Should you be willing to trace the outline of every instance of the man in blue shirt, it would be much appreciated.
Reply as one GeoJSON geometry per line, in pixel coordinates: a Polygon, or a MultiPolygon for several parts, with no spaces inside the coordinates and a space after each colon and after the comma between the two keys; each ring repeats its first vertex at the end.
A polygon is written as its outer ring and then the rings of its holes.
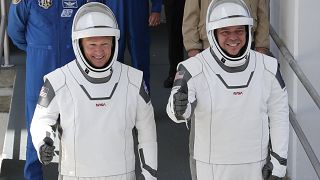
{"type": "Polygon", "coordinates": [[[119,52],[118,57],[118,61],[124,62],[124,54],[126,45],[128,45],[128,49],[131,56],[131,65],[136,68],[143,71],[144,75],[144,79],[147,87],[150,89],[149,81],[150,79],[150,72],[149,68],[150,64],[150,52],[149,54],[150,45],[149,26],[153,27],[160,24],[160,15],[162,3],[162,0],[152,0],[151,11],[149,15],[149,0],[110,0],[105,3],[114,11],[120,29],[119,52]]]}

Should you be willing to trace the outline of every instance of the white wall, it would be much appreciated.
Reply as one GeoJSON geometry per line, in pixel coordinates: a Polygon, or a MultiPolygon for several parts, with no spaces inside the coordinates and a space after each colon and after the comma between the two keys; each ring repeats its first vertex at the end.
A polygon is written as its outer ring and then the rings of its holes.
{"type": "MultiPolygon", "coordinates": [[[[318,80],[320,75],[320,11],[318,10],[320,6],[320,0],[272,0],[270,3],[270,22],[291,53],[298,62],[305,74],[320,94],[320,80],[318,80]]],[[[320,160],[320,112],[300,82],[295,76],[287,63],[283,59],[283,58],[276,48],[272,43],[271,50],[281,61],[282,72],[286,83],[289,95],[289,104],[293,109],[301,126],[318,158],[320,160]]],[[[319,180],[305,153],[299,141],[291,127],[288,163],[288,175],[293,180],[319,180]]]]}

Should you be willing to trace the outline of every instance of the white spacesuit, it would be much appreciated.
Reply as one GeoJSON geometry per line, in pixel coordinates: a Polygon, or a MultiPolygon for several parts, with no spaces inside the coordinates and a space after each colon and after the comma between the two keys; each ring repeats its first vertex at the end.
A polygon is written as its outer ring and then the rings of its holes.
{"type": "Polygon", "coordinates": [[[197,174],[198,180],[205,179],[213,179],[226,180],[230,179],[245,180],[257,180],[263,178],[261,171],[268,154],[269,136],[272,144],[271,158],[272,168],[268,169],[273,176],[281,177],[285,176],[289,131],[288,102],[286,88],[281,76],[277,60],[250,49],[252,19],[248,10],[243,2],[238,0],[224,0],[220,1],[213,1],[208,8],[207,21],[207,33],[211,47],[199,54],[179,64],[178,69],[167,107],[167,113],[172,120],[178,123],[187,121],[193,118],[194,138],[194,157],[197,162],[211,164],[210,168],[197,165],[197,172],[205,172],[198,168],[204,167],[209,169],[210,174],[197,174]],[[246,38],[247,42],[238,56],[231,56],[222,49],[217,40],[214,31],[219,28],[240,25],[245,25],[247,32],[246,38]],[[244,176],[236,166],[246,164],[250,165],[257,162],[255,175],[244,176]],[[231,170],[220,171],[215,168],[220,165],[227,167],[232,166],[231,170]]]}
{"type": "Polygon", "coordinates": [[[142,72],[116,61],[118,49],[118,41],[120,34],[115,17],[108,7],[99,3],[88,3],[81,7],[75,16],[72,31],[73,47],[77,59],[62,67],[44,77],[45,83],[41,90],[37,107],[35,111],[31,127],[32,141],[38,152],[39,159],[41,160],[41,148],[46,142],[45,137],[54,140],[56,119],[60,118],[61,131],[60,174],[63,180],[68,179],[135,180],[135,163],[134,144],[131,130],[136,127],[138,134],[139,151],[142,173],[145,179],[155,180],[157,171],[157,153],[156,130],[152,105],[148,94],[144,85],[142,72]],[[97,36],[114,36],[113,52],[107,65],[101,68],[96,68],[89,63],[83,53],[79,39],[97,36]]]}

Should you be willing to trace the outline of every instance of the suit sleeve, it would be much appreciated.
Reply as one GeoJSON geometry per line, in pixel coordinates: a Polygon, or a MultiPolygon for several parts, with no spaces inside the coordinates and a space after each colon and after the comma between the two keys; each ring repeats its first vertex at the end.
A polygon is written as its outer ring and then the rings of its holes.
{"type": "Polygon", "coordinates": [[[271,91],[270,96],[268,100],[268,114],[270,122],[269,127],[270,125],[270,129],[271,147],[272,147],[271,154],[271,161],[273,165],[273,169],[272,174],[279,177],[284,177],[286,172],[287,160],[288,145],[289,139],[289,114],[288,97],[285,85],[283,80],[278,66],[276,75],[273,78],[271,86],[271,91]]]}
{"type": "Polygon", "coordinates": [[[39,160],[40,158],[39,151],[40,147],[44,144],[43,140],[46,136],[47,137],[51,138],[54,142],[55,136],[55,126],[57,122],[59,115],[57,102],[56,98],[55,93],[49,81],[47,79],[46,81],[42,88],[40,92],[38,103],[35,110],[30,129],[33,144],[37,152],[39,160]]]}
{"type": "Polygon", "coordinates": [[[138,132],[138,141],[139,143],[138,148],[140,160],[141,170],[142,168],[142,174],[146,180],[157,180],[157,144],[156,127],[155,123],[153,107],[148,93],[147,94],[147,89],[143,81],[142,81],[139,92],[138,102],[137,109],[136,127],[138,132]]]}
{"type": "Polygon", "coordinates": [[[194,113],[195,108],[197,103],[195,92],[195,89],[193,84],[193,80],[191,75],[187,69],[183,64],[179,64],[173,85],[168,102],[166,109],[167,113],[171,120],[172,120],[177,123],[188,122],[186,121],[190,120],[194,113]],[[188,104],[187,108],[183,116],[177,116],[174,110],[173,104],[174,100],[174,96],[173,95],[178,92],[178,90],[182,85],[183,82],[187,82],[188,104]]]}
{"type": "Polygon", "coordinates": [[[29,12],[29,9],[27,4],[27,0],[23,0],[17,3],[18,4],[11,3],[8,16],[8,24],[7,31],[9,36],[15,45],[20,49],[25,51],[27,46],[26,35],[29,12]]]}

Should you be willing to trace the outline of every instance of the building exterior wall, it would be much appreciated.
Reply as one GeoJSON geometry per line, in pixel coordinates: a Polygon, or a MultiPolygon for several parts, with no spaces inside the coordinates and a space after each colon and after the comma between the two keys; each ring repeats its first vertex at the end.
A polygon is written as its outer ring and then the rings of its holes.
{"type": "MultiPolygon", "coordinates": [[[[319,67],[320,69],[320,37],[319,33],[320,25],[319,21],[320,13],[319,9],[320,5],[320,0],[283,0],[279,1],[270,1],[270,23],[296,60],[305,74],[320,95],[319,67]]],[[[320,145],[319,141],[320,129],[320,111],[303,86],[294,74],[290,67],[279,52],[277,48],[272,41],[271,46],[271,50],[276,57],[280,60],[282,71],[287,87],[289,95],[289,103],[296,115],[298,121],[318,158],[320,160],[320,145]]],[[[317,180],[318,178],[302,146],[293,129],[291,127],[290,132],[290,139],[288,163],[288,176],[293,180],[317,180]]]]}

